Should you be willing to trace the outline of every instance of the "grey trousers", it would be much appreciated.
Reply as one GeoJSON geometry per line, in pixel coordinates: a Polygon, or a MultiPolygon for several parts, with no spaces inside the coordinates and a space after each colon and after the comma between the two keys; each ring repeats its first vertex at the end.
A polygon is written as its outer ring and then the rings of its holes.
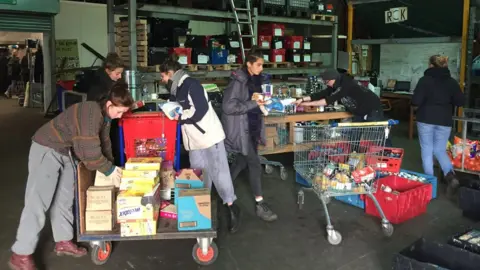
{"type": "Polygon", "coordinates": [[[197,169],[202,169],[204,174],[204,183],[206,187],[211,189],[212,183],[213,183],[218,193],[224,204],[232,203],[237,199],[235,194],[228,163],[226,149],[225,151],[224,140],[206,149],[194,150],[189,151],[190,167],[197,169]]]}
{"type": "Polygon", "coordinates": [[[74,198],[74,173],[72,165],[68,156],[62,155],[50,148],[42,146],[32,141],[29,155],[28,168],[29,172],[25,195],[25,205],[22,212],[15,243],[12,248],[13,252],[20,255],[29,255],[34,253],[41,232],[44,226],[46,218],[46,214],[49,210],[50,218],[55,242],[65,241],[69,241],[73,239],[73,223],[74,219],[72,210],[74,198]]]}
{"type": "Polygon", "coordinates": [[[236,179],[243,170],[248,168],[250,185],[253,192],[256,197],[262,196],[262,182],[261,184],[262,169],[257,149],[258,145],[253,137],[249,142],[247,155],[245,156],[242,154],[237,154],[235,160],[232,164],[230,168],[231,174],[231,178],[235,181],[236,179]]]}

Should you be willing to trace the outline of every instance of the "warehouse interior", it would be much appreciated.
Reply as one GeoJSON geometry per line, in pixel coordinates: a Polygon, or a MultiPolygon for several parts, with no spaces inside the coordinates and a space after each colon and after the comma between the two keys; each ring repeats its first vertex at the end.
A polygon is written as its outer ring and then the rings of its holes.
{"type": "MultiPolygon", "coordinates": [[[[385,116],[400,121],[390,131],[393,147],[402,149],[401,167],[404,177],[424,174],[414,106],[411,101],[414,90],[428,67],[429,57],[437,54],[447,56],[451,77],[458,82],[466,100],[465,106],[451,116],[478,119],[480,102],[480,53],[477,17],[477,1],[423,0],[333,0],[299,1],[293,0],[224,0],[220,1],[146,0],[49,0],[42,4],[32,0],[7,1],[0,1],[0,50],[10,57],[15,46],[32,49],[28,63],[34,62],[38,44],[43,48],[41,78],[29,75],[24,88],[18,95],[2,96],[12,82],[0,79],[0,148],[5,154],[0,157],[4,186],[0,191],[0,209],[4,215],[0,235],[0,269],[7,269],[21,212],[26,199],[25,186],[28,174],[28,158],[33,134],[43,125],[72,105],[86,100],[86,94],[76,88],[79,82],[97,70],[108,53],[116,52],[126,65],[123,75],[135,100],[142,101],[148,111],[159,111],[159,100],[169,96],[158,67],[173,52],[179,55],[183,70],[202,83],[217,113],[221,114],[223,91],[229,84],[231,74],[243,65],[242,49],[257,44],[264,53],[263,73],[268,74],[275,96],[294,99],[299,88],[307,96],[320,90],[322,72],[332,68],[349,74],[379,97],[385,116]],[[252,22],[240,25],[242,19],[252,22]],[[239,9],[232,11],[231,2],[239,9]],[[253,39],[247,36],[253,31],[253,39]]],[[[336,231],[341,232],[341,244],[332,244],[326,231],[326,215],[319,196],[307,188],[295,166],[297,146],[305,140],[296,141],[294,128],[310,122],[336,121],[347,117],[345,111],[323,111],[316,108],[309,112],[285,114],[269,123],[277,128],[289,125],[289,141],[284,144],[277,137],[264,149],[268,165],[263,164],[262,182],[265,199],[278,216],[278,221],[267,223],[257,218],[247,171],[243,173],[233,182],[243,216],[240,230],[234,234],[228,232],[225,206],[212,207],[212,230],[217,234],[212,243],[217,249],[210,265],[198,262],[197,237],[160,237],[116,238],[108,255],[100,260],[103,239],[95,239],[75,227],[76,237],[92,253],[82,258],[59,257],[53,251],[54,241],[48,220],[34,256],[38,269],[78,269],[217,269],[221,270],[260,269],[335,269],[339,270],[428,269],[426,265],[454,269],[474,269],[480,262],[479,247],[459,248],[451,242],[455,237],[480,228],[478,211],[468,212],[461,200],[471,200],[469,211],[478,203],[478,172],[475,166],[455,169],[463,188],[469,190],[470,198],[459,191],[453,198],[447,195],[447,187],[438,164],[435,165],[434,185],[425,212],[394,225],[393,235],[386,236],[379,218],[367,213],[364,197],[360,206],[332,198],[328,204],[328,211],[336,231]],[[469,259],[459,263],[455,256],[469,259]],[[300,199],[299,190],[305,193],[300,199]]],[[[480,130],[475,120],[469,124],[455,120],[451,140],[454,145],[454,136],[475,140],[480,130]]],[[[188,152],[179,146],[181,168],[190,168],[188,152]]],[[[399,205],[394,211],[403,212],[399,205]]]]}

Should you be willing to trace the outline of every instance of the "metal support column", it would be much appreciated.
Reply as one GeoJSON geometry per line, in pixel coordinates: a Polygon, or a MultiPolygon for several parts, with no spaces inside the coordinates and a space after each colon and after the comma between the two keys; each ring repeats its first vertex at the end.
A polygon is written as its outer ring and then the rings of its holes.
{"type": "Polygon", "coordinates": [[[338,17],[335,17],[335,20],[333,24],[332,31],[332,41],[331,46],[332,56],[332,67],[337,70],[338,62],[338,21],[338,17]]]}
{"type": "Polygon", "coordinates": [[[115,36],[114,17],[114,10],[113,12],[114,4],[114,0],[107,0],[107,23],[108,43],[108,52],[115,52],[115,36]]]}
{"type": "Polygon", "coordinates": [[[353,30],[354,10],[353,4],[350,1],[348,4],[348,13],[347,11],[348,17],[348,24],[347,39],[347,43],[348,61],[348,71],[351,75],[352,73],[352,61],[353,61],[352,57],[353,47],[352,49],[353,30]]]}
{"type": "MultiPolygon", "coordinates": [[[[469,25],[469,21],[470,15],[469,17],[470,7],[470,0],[464,0],[463,7],[462,33],[461,57],[460,66],[460,74],[459,78],[460,88],[461,88],[463,92],[465,88],[465,82],[466,68],[467,62],[466,64],[467,44],[468,40],[467,39],[469,25]]],[[[462,116],[463,112],[462,108],[459,108],[458,112],[458,116],[462,116]]],[[[459,124],[457,132],[461,132],[462,130],[461,126],[459,124]]]]}
{"type": "Polygon", "coordinates": [[[130,51],[130,70],[137,70],[137,41],[136,22],[137,4],[137,0],[129,0],[128,20],[128,24],[130,39],[130,43],[129,47],[130,51]]]}
{"type": "Polygon", "coordinates": [[[464,91],[466,103],[465,107],[470,108],[475,106],[472,102],[470,99],[472,79],[473,53],[473,48],[475,37],[476,13],[476,7],[472,6],[470,9],[470,14],[468,30],[467,43],[466,68],[465,66],[466,72],[465,77],[466,85],[464,91]]]}

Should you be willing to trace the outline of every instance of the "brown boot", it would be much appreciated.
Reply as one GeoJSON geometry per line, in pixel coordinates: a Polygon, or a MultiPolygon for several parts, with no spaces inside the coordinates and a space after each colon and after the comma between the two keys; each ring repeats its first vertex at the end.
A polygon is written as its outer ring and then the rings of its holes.
{"type": "Polygon", "coordinates": [[[8,263],[10,269],[13,270],[35,270],[37,269],[34,262],[32,255],[20,255],[13,253],[8,263]]]}
{"type": "Polygon", "coordinates": [[[67,256],[80,257],[87,255],[87,250],[84,248],[78,246],[71,241],[60,241],[62,242],[57,242],[54,251],[58,256],[67,255],[67,256]]]}

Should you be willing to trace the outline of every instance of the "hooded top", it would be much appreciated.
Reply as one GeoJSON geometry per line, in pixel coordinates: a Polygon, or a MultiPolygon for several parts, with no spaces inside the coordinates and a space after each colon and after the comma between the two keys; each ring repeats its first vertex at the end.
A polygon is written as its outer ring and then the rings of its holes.
{"type": "Polygon", "coordinates": [[[412,100],[412,104],[418,107],[416,115],[416,120],[423,123],[444,126],[452,126],[453,122],[452,118],[453,114],[453,107],[456,106],[458,107],[463,106],[465,101],[464,96],[457,81],[451,77],[449,69],[445,67],[433,67],[426,70],[423,77],[417,83],[412,100]]]}

